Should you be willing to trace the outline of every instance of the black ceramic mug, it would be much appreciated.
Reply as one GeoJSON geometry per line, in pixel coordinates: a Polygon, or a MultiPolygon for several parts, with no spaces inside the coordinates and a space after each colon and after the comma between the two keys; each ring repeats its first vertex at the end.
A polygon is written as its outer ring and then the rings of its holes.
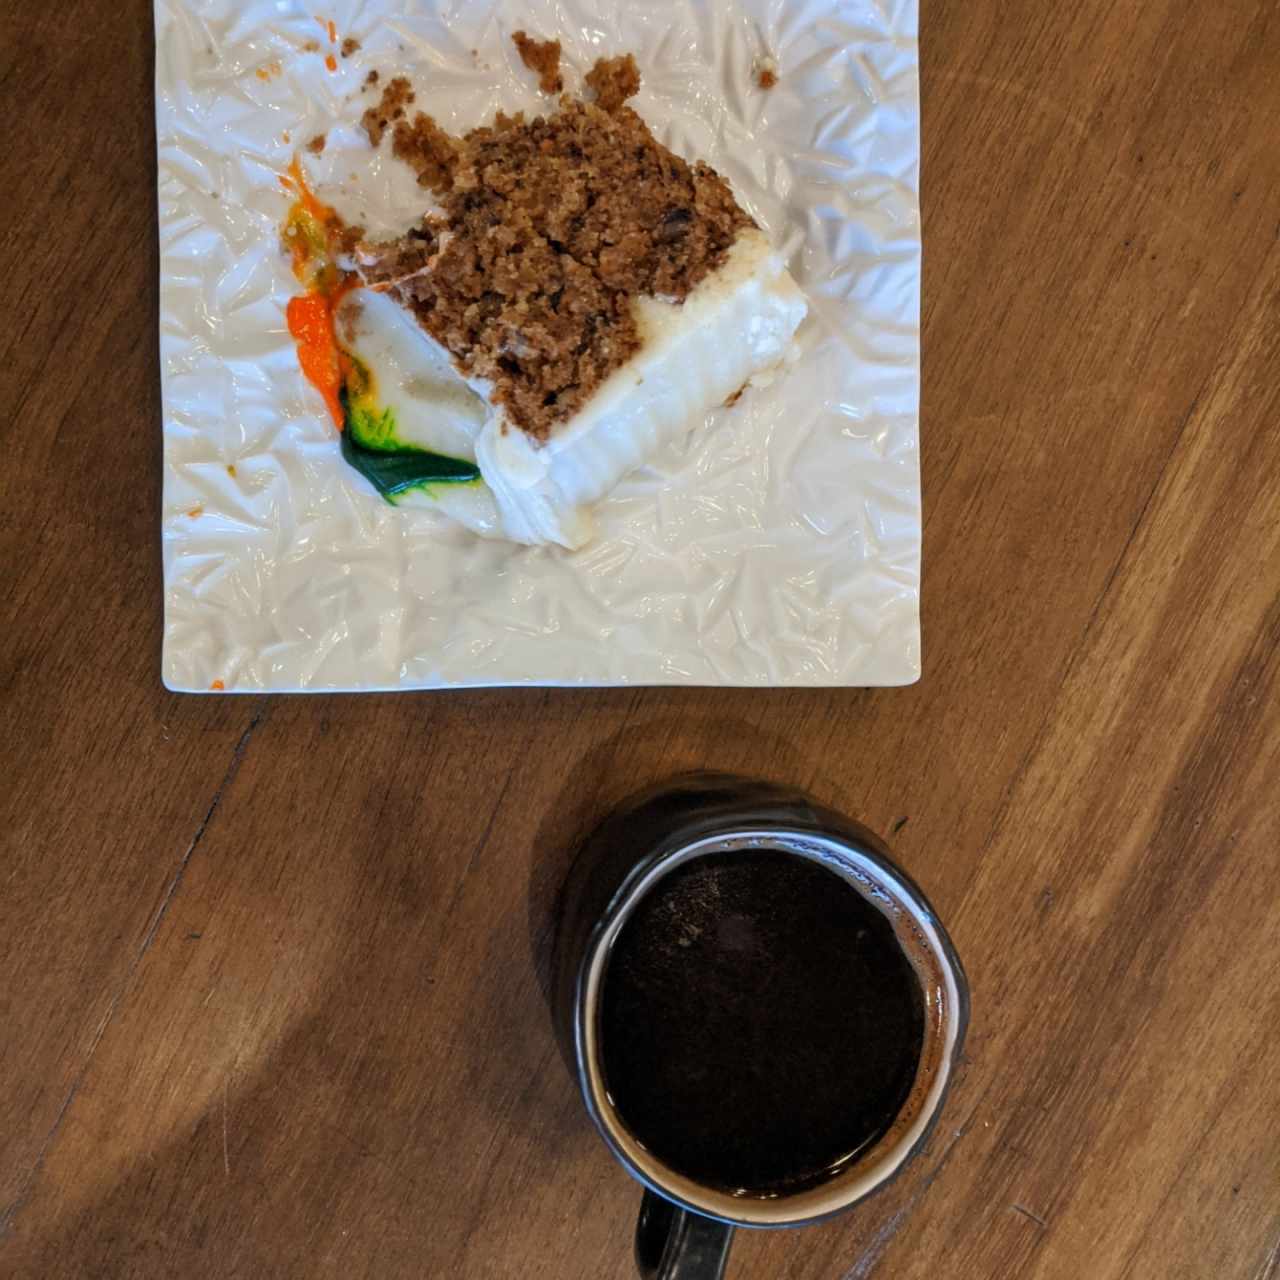
{"type": "MultiPolygon", "coordinates": [[[[791,789],[724,775],[689,775],[637,796],[609,817],[584,844],[564,887],[556,944],[554,1001],[558,1030],[592,1119],[614,1156],[645,1188],[636,1234],[636,1261],[644,1280],[716,1280],[723,1275],[734,1227],[784,1227],[816,1222],[847,1209],[890,1181],[927,1139],[939,1115],[958,1060],[968,1018],[968,988],[960,960],[920,889],[892,862],[883,843],[869,831],[791,789]],[[899,1103],[881,1132],[818,1177],[763,1189],[728,1184],[697,1172],[668,1138],[664,1151],[628,1125],[606,1068],[617,1018],[605,1017],[611,958],[651,908],[674,877],[762,858],[803,859],[810,879],[815,866],[838,877],[876,910],[874,925],[895,947],[914,986],[911,997],[919,1032],[899,1103]]],[[[750,1108],[743,1108],[742,1126],[754,1124],[750,1108]]],[[[832,883],[835,898],[846,897],[844,886],[832,883]]],[[[691,1038],[704,1031],[691,1024],[691,1038]]]]}

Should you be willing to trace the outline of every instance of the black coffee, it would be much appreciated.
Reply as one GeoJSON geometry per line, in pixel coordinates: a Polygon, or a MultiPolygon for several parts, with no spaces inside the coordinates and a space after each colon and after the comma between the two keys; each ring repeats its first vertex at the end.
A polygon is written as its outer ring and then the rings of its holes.
{"type": "Polygon", "coordinates": [[[841,877],[810,860],[772,850],[717,853],[692,859],[661,880],[636,906],[615,942],[604,977],[600,1031],[606,1087],[624,1124],[645,1147],[670,1167],[706,1185],[757,1194],[795,1191],[833,1177],[886,1132],[911,1090],[923,1043],[923,1003],[918,979],[884,915],[841,877]]]}

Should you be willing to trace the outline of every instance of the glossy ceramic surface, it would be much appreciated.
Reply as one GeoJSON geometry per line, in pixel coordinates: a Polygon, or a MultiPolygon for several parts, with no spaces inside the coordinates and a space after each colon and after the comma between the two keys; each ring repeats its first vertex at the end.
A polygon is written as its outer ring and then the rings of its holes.
{"type": "Polygon", "coordinates": [[[517,683],[584,684],[894,685],[917,679],[920,522],[917,445],[919,262],[916,16],[914,0],[641,0],[612,6],[581,0],[343,0],[320,9],[291,0],[158,0],[156,12],[164,448],[165,684],[190,691],[393,689],[517,683]],[[378,233],[404,229],[424,208],[410,172],[357,133],[367,71],[410,75],[421,107],[455,131],[486,121],[496,109],[546,110],[509,42],[518,27],[563,41],[567,88],[576,89],[596,56],[633,50],[645,81],[635,105],[667,144],[720,169],[787,259],[810,304],[797,367],[778,381],[713,414],[601,504],[599,539],[578,553],[480,540],[431,512],[389,508],[345,464],[319,398],[301,377],[282,311],[295,286],[277,238],[288,199],[278,178],[314,134],[328,135],[322,156],[301,152],[319,194],[378,233]],[[778,60],[779,84],[758,89],[752,65],[766,54],[778,60]],[[344,38],[361,46],[342,58],[344,38]]]}

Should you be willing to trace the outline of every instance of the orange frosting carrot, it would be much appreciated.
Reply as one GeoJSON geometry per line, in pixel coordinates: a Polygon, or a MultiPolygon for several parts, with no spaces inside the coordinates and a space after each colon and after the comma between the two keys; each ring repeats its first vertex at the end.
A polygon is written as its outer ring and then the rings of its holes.
{"type": "Polygon", "coordinates": [[[339,396],[342,380],[338,349],[334,333],[332,307],[329,299],[320,294],[308,294],[291,298],[286,312],[289,331],[297,345],[299,363],[304,374],[322,395],[338,429],[342,428],[344,415],[339,396]]]}
{"type": "Polygon", "coordinates": [[[288,168],[288,175],[280,177],[281,186],[297,195],[286,223],[292,234],[287,237],[293,259],[294,273],[308,291],[289,300],[286,315],[289,331],[296,343],[300,368],[321,394],[338,429],[343,429],[344,415],[339,392],[350,369],[350,359],[338,344],[334,324],[334,310],[343,296],[358,283],[354,276],[341,270],[336,261],[338,251],[337,240],[344,227],[341,219],[334,209],[320,201],[310,189],[297,156],[288,168]],[[312,230],[307,231],[301,219],[304,214],[312,230]]]}

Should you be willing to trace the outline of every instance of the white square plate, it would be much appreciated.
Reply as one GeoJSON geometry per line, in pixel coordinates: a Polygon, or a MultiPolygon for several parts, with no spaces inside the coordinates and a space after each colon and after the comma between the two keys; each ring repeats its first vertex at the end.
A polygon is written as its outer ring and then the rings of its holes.
{"type": "Polygon", "coordinates": [[[919,146],[915,0],[345,0],[318,9],[290,0],[156,0],[164,455],[165,684],[175,690],[363,690],[511,684],[898,685],[918,679],[920,515],[918,466],[919,146]],[[684,442],[626,480],[598,509],[600,537],[578,553],[480,540],[431,512],[386,506],[344,462],[320,399],[302,379],[282,311],[296,286],[278,240],[288,198],[278,179],[311,136],[329,135],[323,156],[304,155],[320,195],[379,231],[403,231],[425,207],[405,166],[369,149],[358,130],[367,71],[410,76],[421,108],[455,132],[489,121],[497,108],[547,111],[509,38],[519,28],[562,40],[569,91],[599,56],[633,51],[644,78],[635,106],[668,146],[719,169],[777,246],[810,301],[798,366],[777,382],[709,415],[684,442]],[[767,93],[753,83],[753,62],[775,56],[780,82],[767,93]],[[349,36],[361,47],[344,59],[338,46],[349,36]]]}

